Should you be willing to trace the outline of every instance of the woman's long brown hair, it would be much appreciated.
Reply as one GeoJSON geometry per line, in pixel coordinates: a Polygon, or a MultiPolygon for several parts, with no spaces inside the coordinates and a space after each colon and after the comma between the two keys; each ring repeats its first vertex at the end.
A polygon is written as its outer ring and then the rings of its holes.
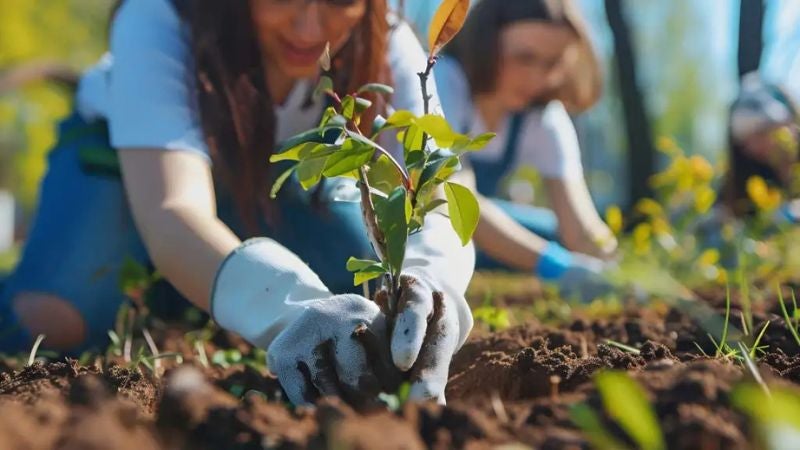
{"type": "MultiPolygon", "coordinates": [[[[269,200],[268,188],[275,174],[271,173],[268,161],[276,146],[276,121],[273,102],[267,87],[264,62],[251,15],[249,0],[171,0],[188,27],[194,74],[197,90],[197,104],[203,129],[214,164],[215,176],[231,194],[248,234],[258,234],[259,216],[268,217],[275,213],[269,200]]],[[[387,53],[389,29],[386,0],[366,0],[367,4],[365,16],[353,31],[350,39],[334,57],[331,74],[336,92],[354,92],[359,86],[371,82],[385,82],[388,78],[387,53]]]]}
{"type": "MultiPolygon", "coordinates": [[[[248,0],[176,0],[179,11],[189,27],[197,86],[197,98],[203,130],[207,140],[216,172],[231,193],[248,233],[258,234],[258,215],[272,216],[268,194],[268,187],[275,174],[271,173],[268,161],[275,148],[276,119],[272,99],[267,89],[264,62],[254,26],[248,0]]],[[[352,92],[365,83],[382,80],[385,72],[388,32],[386,0],[367,0],[366,14],[342,50],[334,55],[333,68],[334,89],[338,92],[352,92]]]]}

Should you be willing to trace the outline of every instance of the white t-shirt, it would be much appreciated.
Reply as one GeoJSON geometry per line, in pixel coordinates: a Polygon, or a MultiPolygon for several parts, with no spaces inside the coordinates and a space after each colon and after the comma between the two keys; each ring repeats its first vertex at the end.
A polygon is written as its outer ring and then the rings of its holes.
{"type": "MultiPolygon", "coordinates": [[[[210,160],[207,146],[202,133],[194,92],[194,81],[188,31],[169,0],[128,0],[118,11],[112,28],[110,53],[83,76],[77,94],[77,109],[86,119],[103,118],[108,119],[112,146],[116,148],[159,148],[197,153],[210,160]]],[[[401,23],[390,34],[388,56],[395,91],[391,107],[421,114],[424,109],[417,73],[426,67],[427,58],[409,25],[401,23]]],[[[306,106],[307,94],[314,88],[312,80],[302,80],[297,82],[284,103],[275,107],[277,121],[276,138],[279,142],[318,125],[324,106],[321,100],[306,106]]],[[[397,149],[397,141],[387,135],[386,143],[393,151],[397,149]]],[[[434,82],[429,87],[434,96],[432,106],[439,108],[434,82]]]]}
{"type": "MultiPolygon", "coordinates": [[[[530,109],[524,116],[517,142],[516,153],[509,174],[521,166],[533,166],[545,178],[566,180],[583,178],[583,172],[577,133],[569,116],[561,102],[554,101],[543,107],[530,109]]],[[[467,79],[459,63],[452,58],[442,57],[437,63],[434,69],[440,99],[444,113],[448,120],[458,131],[475,135],[488,131],[472,101],[467,79]]],[[[510,117],[496,130],[497,136],[483,150],[469,154],[472,160],[495,161],[502,159],[508,139],[510,117]]]]}

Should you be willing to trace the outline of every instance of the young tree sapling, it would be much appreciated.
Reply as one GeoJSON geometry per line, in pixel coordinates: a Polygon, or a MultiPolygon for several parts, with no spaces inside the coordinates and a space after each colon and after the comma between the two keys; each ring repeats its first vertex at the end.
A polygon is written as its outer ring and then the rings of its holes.
{"type": "Polygon", "coordinates": [[[388,314],[396,313],[400,274],[409,235],[419,232],[424,225],[426,215],[446,204],[451,224],[465,246],[469,242],[477,226],[479,215],[478,202],[470,189],[448,180],[460,167],[460,157],[467,152],[480,150],[495,136],[492,132],[473,137],[455,132],[444,117],[430,112],[431,96],[428,91],[428,82],[440,50],[463,26],[469,6],[469,0],[444,0],[432,20],[429,36],[430,51],[425,69],[419,75],[424,111],[421,117],[408,110],[397,110],[386,118],[376,114],[369,130],[364,129],[364,115],[374,106],[366,95],[389,96],[394,92],[390,86],[376,83],[366,84],[355,92],[342,96],[333,91],[333,81],[327,76],[321,77],[316,94],[329,96],[331,105],[326,108],[318,127],[295,136],[284,144],[281,151],[270,157],[271,162],[296,161],[276,179],[271,192],[273,199],[292,174],[296,174],[299,183],[305,190],[316,186],[323,177],[349,177],[357,180],[364,222],[378,261],[352,258],[347,262],[347,269],[353,273],[356,285],[381,277],[389,294],[388,314]],[[377,142],[381,134],[394,130],[403,148],[404,165],[377,142]]]}

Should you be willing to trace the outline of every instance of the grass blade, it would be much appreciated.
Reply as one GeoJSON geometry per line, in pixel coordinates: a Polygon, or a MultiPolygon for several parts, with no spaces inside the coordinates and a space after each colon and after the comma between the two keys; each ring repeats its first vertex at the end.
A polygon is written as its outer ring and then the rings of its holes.
{"type": "Polygon", "coordinates": [[[46,336],[43,334],[39,334],[36,339],[31,349],[28,360],[28,366],[32,366],[35,361],[38,350],[41,344],[46,336]]]}
{"type": "Polygon", "coordinates": [[[790,317],[787,310],[781,290],[779,285],[778,290],[778,298],[781,308],[782,313],[788,328],[798,346],[800,346],[800,336],[795,326],[794,327],[794,322],[790,317]]]}

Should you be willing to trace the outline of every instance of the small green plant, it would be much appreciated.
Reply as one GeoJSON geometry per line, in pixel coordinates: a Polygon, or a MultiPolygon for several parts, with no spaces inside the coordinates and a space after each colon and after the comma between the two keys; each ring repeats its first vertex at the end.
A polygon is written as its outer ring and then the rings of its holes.
{"type": "MultiPolygon", "coordinates": [[[[612,371],[599,372],[595,377],[595,385],[600,394],[605,412],[613,419],[640,449],[647,450],[665,450],[666,446],[663,434],[658,422],[658,418],[648,400],[645,392],[639,385],[624,372],[612,371]]],[[[586,404],[579,404],[572,407],[570,414],[572,419],[584,432],[596,448],[627,448],[603,428],[602,422],[595,412],[586,404]]]]}
{"type": "MultiPolygon", "coordinates": [[[[752,334],[753,329],[747,327],[747,320],[744,313],[742,317],[743,333],[734,347],[729,340],[730,330],[731,300],[730,288],[728,288],[726,294],[726,306],[722,333],[719,341],[716,340],[711,333],[707,334],[715,348],[714,358],[734,359],[741,362],[746,365],[749,360],[756,359],[759,353],[765,353],[767,346],[761,346],[760,344],[771,322],[767,321],[756,336],[752,334]],[[752,340],[751,345],[747,345],[743,340],[752,340]]],[[[701,353],[707,356],[701,347],[695,343],[701,353]]]]}
{"type": "Polygon", "coordinates": [[[788,328],[798,346],[800,346],[800,334],[798,330],[800,326],[800,310],[798,310],[798,306],[793,288],[792,291],[792,307],[793,307],[791,315],[789,313],[786,306],[780,284],[777,289],[779,304],[780,302],[781,309],[785,322],[786,327],[788,328]]]}
{"type": "Polygon", "coordinates": [[[460,167],[460,158],[464,153],[479,150],[494,137],[491,133],[472,138],[454,131],[444,118],[429,111],[428,81],[440,50],[460,29],[465,19],[469,4],[468,0],[448,0],[443,2],[433,19],[430,31],[430,52],[426,68],[419,75],[425,114],[419,116],[407,110],[394,111],[387,119],[377,115],[368,129],[366,117],[372,115],[373,98],[392,94],[394,89],[385,85],[372,83],[344,96],[333,91],[333,81],[323,75],[317,89],[318,94],[327,96],[331,104],[325,111],[318,127],[296,136],[285,143],[282,150],[271,157],[270,162],[295,161],[293,165],[277,178],[270,194],[274,197],[291,175],[295,174],[301,186],[306,190],[316,186],[322,178],[349,177],[357,180],[365,225],[378,261],[350,258],[346,267],[353,273],[355,285],[383,276],[390,295],[389,311],[394,311],[392,304],[396,300],[401,269],[408,237],[422,229],[427,214],[446,205],[453,228],[465,245],[469,242],[479,220],[479,204],[470,189],[448,180],[460,167]],[[386,132],[394,132],[402,145],[404,165],[376,141],[386,132]]]}

